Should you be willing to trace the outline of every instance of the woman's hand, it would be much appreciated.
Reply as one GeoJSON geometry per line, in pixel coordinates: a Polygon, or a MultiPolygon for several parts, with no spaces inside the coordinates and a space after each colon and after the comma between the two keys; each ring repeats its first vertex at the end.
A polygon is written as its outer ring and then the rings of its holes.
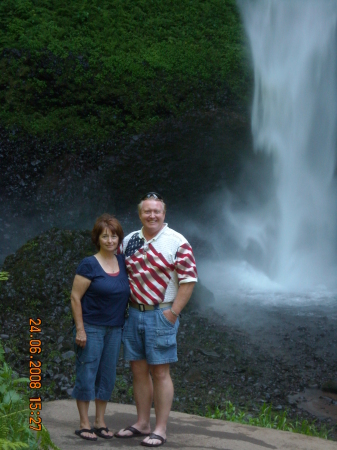
{"type": "Polygon", "coordinates": [[[86,344],[87,338],[85,330],[80,330],[76,332],[76,336],[75,341],[77,345],[83,348],[84,348],[86,344]]]}

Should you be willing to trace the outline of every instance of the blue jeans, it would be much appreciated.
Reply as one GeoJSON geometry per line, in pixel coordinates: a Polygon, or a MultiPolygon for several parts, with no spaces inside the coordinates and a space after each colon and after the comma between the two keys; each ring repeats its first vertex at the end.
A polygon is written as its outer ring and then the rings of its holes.
{"type": "Polygon", "coordinates": [[[163,313],[166,308],[161,309],[157,307],[153,310],[143,312],[131,307],[129,309],[129,316],[126,320],[123,332],[124,358],[129,361],[146,360],[148,364],[154,365],[170,363],[178,361],[177,354],[177,344],[176,337],[179,325],[179,318],[174,324],[167,320],[163,313]]]}
{"type": "MultiPolygon", "coordinates": [[[[86,347],[80,347],[75,344],[76,354],[76,380],[72,395],[76,400],[88,401],[98,399],[105,401],[109,401],[116,379],[116,368],[121,344],[122,328],[118,327],[103,326],[91,325],[84,323],[84,326],[87,337],[86,347]]],[[[76,330],[74,326],[74,340],[75,342],[76,330]]]]}

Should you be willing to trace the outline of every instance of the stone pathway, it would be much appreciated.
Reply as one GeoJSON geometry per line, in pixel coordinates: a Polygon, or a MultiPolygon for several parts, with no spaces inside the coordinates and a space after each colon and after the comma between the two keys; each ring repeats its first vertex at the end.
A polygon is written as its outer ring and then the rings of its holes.
{"type": "MultiPolygon", "coordinates": [[[[309,437],[298,434],[249,426],[175,412],[171,412],[168,427],[168,441],[165,445],[164,449],[199,450],[207,449],[218,450],[265,450],[269,449],[276,450],[337,450],[337,443],[332,441],[309,437]]],[[[140,448],[141,438],[104,440],[99,438],[94,442],[86,441],[74,435],[74,430],[79,428],[79,419],[75,400],[60,400],[56,401],[43,403],[41,414],[42,422],[48,429],[54,443],[62,450],[71,450],[87,448],[109,448],[113,447],[121,449],[140,448]]],[[[131,405],[108,403],[106,415],[106,423],[111,430],[115,431],[134,423],[136,416],[136,408],[131,405]]],[[[92,423],[94,419],[94,402],[90,403],[89,415],[92,423]]],[[[154,412],[151,416],[151,423],[154,424],[154,412]]]]}

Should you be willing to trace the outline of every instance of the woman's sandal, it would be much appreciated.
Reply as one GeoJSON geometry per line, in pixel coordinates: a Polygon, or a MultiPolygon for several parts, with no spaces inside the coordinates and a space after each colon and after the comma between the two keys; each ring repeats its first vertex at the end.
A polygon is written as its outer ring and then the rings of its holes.
{"type": "Polygon", "coordinates": [[[96,435],[100,437],[105,439],[109,439],[113,438],[113,435],[103,434],[102,431],[105,431],[107,434],[109,431],[110,430],[106,427],[96,428],[94,426],[93,430],[96,435]]]}
{"type": "Polygon", "coordinates": [[[97,441],[97,437],[95,437],[83,436],[83,433],[94,433],[94,430],[92,429],[86,429],[84,428],[80,430],[76,430],[75,433],[77,435],[83,439],[93,441],[97,441]]]}

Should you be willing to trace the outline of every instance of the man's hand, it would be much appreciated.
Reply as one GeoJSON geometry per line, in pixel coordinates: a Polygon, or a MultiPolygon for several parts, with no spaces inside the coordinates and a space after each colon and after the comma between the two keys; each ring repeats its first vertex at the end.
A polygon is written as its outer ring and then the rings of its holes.
{"type": "Polygon", "coordinates": [[[177,317],[172,313],[170,309],[168,309],[163,311],[163,315],[165,316],[167,320],[173,324],[175,324],[175,323],[177,319],[177,317]]]}
{"type": "MultiPolygon", "coordinates": [[[[196,282],[190,282],[188,283],[184,283],[180,284],[176,297],[172,306],[173,310],[178,316],[182,310],[186,305],[191,296],[195,283],[196,282]]],[[[163,313],[167,320],[169,320],[174,325],[178,317],[172,313],[170,309],[163,310],[163,313]]]]}
{"type": "Polygon", "coordinates": [[[85,347],[87,338],[85,331],[86,330],[81,330],[76,332],[76,337],[75,341],[77,345],[83,348],[85,347]]]}

